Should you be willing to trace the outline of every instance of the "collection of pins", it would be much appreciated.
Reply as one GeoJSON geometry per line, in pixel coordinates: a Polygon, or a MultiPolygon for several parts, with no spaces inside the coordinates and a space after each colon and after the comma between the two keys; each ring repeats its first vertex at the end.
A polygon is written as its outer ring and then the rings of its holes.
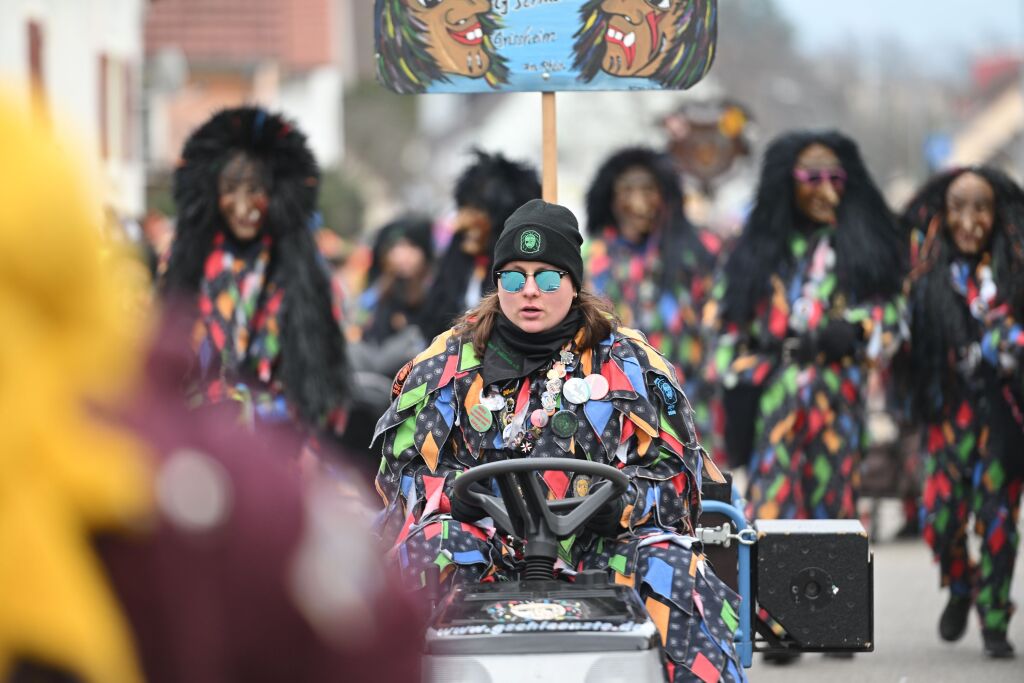
{"type": "Polygon", "coordinates": [[[569,409],[559,409],[559,396],[569,404],[582,405],[591,400],[600,400],[607,396],[609,389],[608,379],[598,374],[591,374],[583,378],[575,377],[565,378],[572,370],[576,359],[573,353],[563,350],[546,374],[546,380],[541,398],[541,407],[528,413],[529,427],[525,425],[527,413],[515,415],[515,399],[503,397],[500,393],[481,393],[480,402],[469,411],[470,426],[477,431],[483,433],[491,429],[494,423],[493,412],[503,411],[503,439],[508,448],[517,448],[525,453],[532,452],[534,441],[541,436],[542,430],[550,424],[553,433],[560,438],[571,438],[579,427],[579,419],[574,411],[569,409]]]}

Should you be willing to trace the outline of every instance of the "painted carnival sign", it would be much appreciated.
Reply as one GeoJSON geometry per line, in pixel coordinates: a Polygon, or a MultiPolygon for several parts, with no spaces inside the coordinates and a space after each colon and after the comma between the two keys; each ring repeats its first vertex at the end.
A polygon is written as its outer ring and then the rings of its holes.
{"type": "Polygon", "coordinates": [[[662,89],[685,89],[697,83],[708,71],[714,58],[717,31],[716,0],[376,0],[375,33],[378,78],[384,86],[398,93],[466,93],[481,92],[662,89]]]}

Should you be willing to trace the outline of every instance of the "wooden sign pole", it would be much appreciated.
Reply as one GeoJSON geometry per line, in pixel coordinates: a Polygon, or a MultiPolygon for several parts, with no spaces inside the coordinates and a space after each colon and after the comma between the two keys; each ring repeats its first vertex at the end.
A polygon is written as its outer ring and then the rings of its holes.
{"type": "Polygon", "coordinates": [[[557,133],[555,92],[542,92],[542,191],[544,200],[556,204],[558,199],[557,186],[557,133]]]}

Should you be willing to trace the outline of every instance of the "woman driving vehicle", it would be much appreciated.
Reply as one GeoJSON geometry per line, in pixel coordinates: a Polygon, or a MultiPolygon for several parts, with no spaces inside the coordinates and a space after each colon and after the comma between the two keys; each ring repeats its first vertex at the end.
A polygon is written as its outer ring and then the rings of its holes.
{"type": "MultiPolygon", "coordinates": [[[[495,247],[492,275],[499,287],[401,370],[395,383],[393,404],[377,425],[376,436],[383,439],[383,457],[376,484],[386,506],[381,527],[409,584],[422,586],[434,565],[439,568],[443,590],[457,583],[517,580],[523,568],[522,545],[497,530],[482,508],[452,496],[453,481],[461,472],[480,464],[514,458],[555,457],[586,459],[616,467],[631,479],[627,492],[603,506],[576,535],[563,542],[555,573],[567,581],[583,570],[605,570],[614,582],[635,587],[660,632],[669,680],[744,680],[733,643],[739,598],[713,573],[692,536],[700,506],[701,476],[721,477],[697,443],[690,407],[670,364],[637,331],[619,326],[608,303],[583,289],[582,239],[575,216],[566,208],[534,198],[512,213],[495,247]]],[[[586,476],[550,471],[543,476],[550,500],[585,496],[591,487],[586,476]]]]}

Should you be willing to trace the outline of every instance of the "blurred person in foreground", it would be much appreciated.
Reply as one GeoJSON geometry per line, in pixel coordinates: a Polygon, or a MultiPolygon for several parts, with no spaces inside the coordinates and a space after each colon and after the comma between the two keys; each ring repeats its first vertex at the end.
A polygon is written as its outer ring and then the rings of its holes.
{"type": "Polygon", "coordinates": [[[218,112],[188,137],[174,178],[174,197],[178,213],[175,237],[159,288],[164,299],[191,302],[196,320],[191,342],[196,358],[193,404],[238,400],[255,419],[271,422],[294,421],[328,434],[341,430],[346,377],[345,346],[339,324],[340,310],[333,300],[329,274],[316,245],[313,231],[320,171],[302,133],[281,116],[255,107],[241,107],[218,112]]]}
{"type": "Polygon", "coordinates": [[[943,173],[930,180],[909,204],[903,219],[911,230],[912,286],[910,297],[912,327],[911,354],[913,406],[924,427],[922,438],[927,477],[923,496],[924,536],[940,566],[942,587],[949,587],[950,597],[939,624],[940,636],[952,642],[962,638],[973,602],[979,612],[985,653],[998,659],[1015,654],[1006,636],[1013,608],[1009,595],[1019,540],[1018,519],[1024,473],[1024,235],[1024,191],[1002,172],[988,167],[968,167],[943,173]],[[970,517],[981,540],[979,562],[973,561],[967,548],[970,517]]]}
{"type": "MultiPolygon", "coordinates": [[[[575,458],[619,466],[631,481],[626,491],[592,516],[581,531],[563,543],[554,570],[564,579],[586,569],[604,571],[611,580],[635,587],[662,636],[668,679],[676,683],[695,679],[694,669],[706,680],[743,681],[733,641],[739,599],[711,570],[693,536],[701,500],[701,476],[723,477],[704,456],[693,427],[691,412],[671,364],[635,330],[619,326],[606,302],[583,288],[582,239],[575,216],[564,207],[535,198],[511,214],[496,245],[491,275],[500,286],[408,364],[410,369],[396,384],[396,399],[377,424],[377,436],[383,438],[383,456],[376,484],[386,506],[381,527],[408,584],[419,586],[426,569],[437,566],[445,590],[460,582],[517,581],[525,567],[519,545],[492,525],[483,508],[451,497],[454,481],[462,471],[487,462],[542,457],[575,458]]],[[[551,500],[586,496],[591,479],[550,471],[543,477],[551,500]]]]}
{"type": "Polygon", "coordinates": [[[855,518],[865,414],[866,371],[871,365],[885,360],[904,338],[901,291],[905,250],[896,223],[862,161],[855,142],[838,132],[794,132],[777,137],[766,150],[755,205],[705,312],[706,324],[717,326],[720,334],[710,373],[724,386],[725,441],[733,463],[749,462],[748,518],[855,518]]]}
{"type": "Polygon", "coordinates": [[[694,410],[694,419],[703,446],[713,437],[710,387],[702,381],[705,353],[699,314],[710,292],[721,240],[710,233],[697,229],[685,216],[680,178],[670,158],[646,148],[625,148],[613,154],[600,167],[587,192],[588,233],[592,239],[585,248],[590,290],[610,300],[623,324],[643,331],[649,342],[673,363],[694,410]]]}
{"type": "Polygon", "coordinates": [[[429,340],[447,329],[467,310],[477,305],[484,296],[494,290],[490,269],[494,246],[507,219],[514,210],[529,200],[541,197],[541,186],[535,169],[525,164],[512,161],[499,154],[490,154],[475,149],[475,161],[463,171],[456,182],[454,197],[457,210],[454,236],[444,253],[439,257],[432,284],[427,295],[430,307],[421,318],[421,329],[425,338],[429,340]]]}
{"type": "Polygon", "coordinates": [[[408,600],[388,585],[363,523],[352,523],[361,508],[355,491],[345,498],[288,468],[275,452],[297,436],[285,431],[245,432],[214,409],[189,413],[181,401],[179,380],[190,355],[177,337],[188,334],[192,320],[172,318],[160,329],[141,378],[141,319],[127,314],[117,270],[104,261],[110,248],[101,244],[98,195],[68,158],[68,147],[0,92],[0,234],[0,303],[6,320],[0,339],[0,564],[0,682],[169,683],[371,680],[401,682],[418,679],[418,619],[408,600]],[[52,201],[52,187],[61,187],[61,202],[52,201]]]}

